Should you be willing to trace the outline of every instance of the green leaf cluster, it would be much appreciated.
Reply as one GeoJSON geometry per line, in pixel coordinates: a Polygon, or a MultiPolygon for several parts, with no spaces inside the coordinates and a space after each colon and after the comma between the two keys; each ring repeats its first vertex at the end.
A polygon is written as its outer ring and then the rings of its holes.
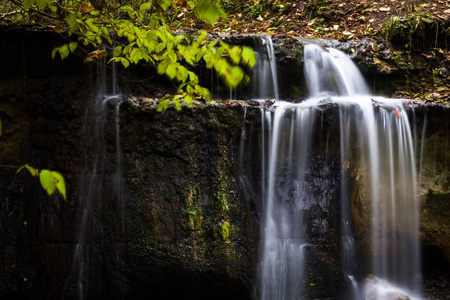
{"type": "MultiPolygon", "coordinates": [[[[162,100],[159,107],[160,112],[167,109],[169,102],[173,101],[176,109],[181,109],[181,101],[191,104],[197,97],[210,100],[211,96],[207,89],[199,85],[198,75],[188,69],[195,64],[205,63],[206,67],[214,69],[229,87],[234,88],[240,84],[248,82],[248,77],[243,68],[251,69],[255,63],[255,55],[252,49],[248,47],[232,46],[222,41],[209,41],[206,31],[200,31],[192,35],[175,35],[169,30],[167,14],[178,13],[178,8],[174,1],[168,0],[158,0],[145,2],[135,5],[130,1],[105,8],[101,11],[93,9],[86,11],[69,7],[60,8],[55,0],[22,0],[22,5],[25,10],[31,9],[45,10],[57,8],[59,18],[69,34],[74,40],[53,49],[52,54],[53,60],[58,53],[62,60],[79,48],[89,45],[98,48],[108,47],[112,56],[108,62],[118,62],[126,69],[131,65],[143,62],[152,64],[156,66],[158,74],[163,75],[178,83],[178,91],[176,95],[168,96],[162,100]]],[[[225,14],[218,3],[212,0],[196,0],[186,1],[178,0],[181,4],[185,5],[195,12],[200,19],[212,24],[220,18],[227,18],[225,14]]],[[[97,50],[89,53],[85,63],[94,63],[105,56],[97,50]]]]}
{"type": "Polygon", "coordinates": [[[42,188],[47,191],[48,195],[52,195],[57,189],[66,201],[66,191],[65,182],[63,176],[59,173],[55,171],[46,170],[42,170],[36,169],[26,164],[21,167],[17,170],[16,174],[20,172],[23,168],[24,169],[28,170],[30,174],[34,177],[38,177],[40,181],[42,188]]]}
{"type": "Polygon", "coordinates": [[[433,34],[437,36],[436,30],[439,30],[439,23],[434,15],[426,11],[422,11],[416,13],[408,14],[404,16],[392,16],[384,22],[382,29],[382,33],[385,39],[400,45],[406,44],[408,48],[417,47],[421,47],[427,44],[426,42],[428,38],[429,32],[433,28],[433,34]]]}

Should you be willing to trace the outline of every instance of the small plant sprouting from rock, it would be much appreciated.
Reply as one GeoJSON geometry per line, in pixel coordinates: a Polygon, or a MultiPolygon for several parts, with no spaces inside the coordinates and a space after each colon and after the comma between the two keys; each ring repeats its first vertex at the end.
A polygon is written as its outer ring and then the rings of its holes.
{"type": "Polygon", "coordinates": [[[220,226],[220,233],[225,241],[228,240],[228,239],[230,235],[230,226],[229,222],[225,221],[220,226]]]}
{"type": "Polygon", "coordinates": [[[189,195],[187,201],[187,203],[188,207],[186,211],[188,218],[188,228],[192,230],[202,232],[203,214],[202,214],[200,195],[200,190],[197,188],[190,188],[189,191],[189,195]]]}

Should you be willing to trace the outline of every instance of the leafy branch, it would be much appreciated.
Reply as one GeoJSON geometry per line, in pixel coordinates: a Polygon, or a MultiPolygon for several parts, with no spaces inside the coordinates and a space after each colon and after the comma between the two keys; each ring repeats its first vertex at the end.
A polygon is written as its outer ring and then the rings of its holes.
{"type": "MultiPolygon", "coordinates": [[[[98,49],[106,44],[110,46],[112,56],[108,61],[120,63],[125,68],[143,62],[152,64],[156,66],[158,74],[163,75],[178,83],[177,94],[165,97],[160,103],[158,110],[163,112],[172,100],[177,110],[181,109],[181,101],[191,104],[195,98],[199,97],[209,101],[211,97],[209,90],[199,85],[199,77],[187,68],[203,62],[207,68],[214,69],[229,87],[234,88],[243,83],[247,83],[249,79],[243,68],[251,69],[255,63],[255,55],[252,49],[248,47],[232,46],[222,41],[209,41],[206,31],[201,30],[193,35],[174,35],[169,31],[166,16],[178,11],[177,5],[172,0],[160,0],[144,2],[137,6],[121,4],[115,7],[98,10],[91,7],[87,10],[63,7],[53,0],[22,0],[21,5],[24,11],[37,11],[41,13],[49,10],[54,14],[53,19],[58,18],[67,31],[70,37],[75,35],[76,39],[53,49],[52,54],[54,60],[59,53],[59,58],[64,59],[82,45],[86,46],[90,45],[98,49]]],[[[187,7],[196,13],[198,18],[212,25],[216,20],[227,17],[218,4],[212,1],[204,0],[185,1],[179,0],[179,4],[187,7]]],[[[96,50],[89,53],[85,60],[86,63],[94,63],[107,57],[109,52],[102,50],[96,50]]]]}
{"type": "MultiPolygon", "coordinates": [[[[38,177],[40,181],[42,188],[47,191],[48,194],[51,195],[57,190],[59,191],[65,201],[67,201],[66,195],[66,191],[65,182],[63,176],[59,173],[55,171],[46,170],[42,170],[36,169],[26,164],[19,168],[15,166],[7,165],[0,165],[0,167],[7,168],[12,168],[17,169],[16,174],[20,172],[24,168],[28,170],[30,174],[34,177],[38,177]]],[[[0,138],[2,134],[2,123],[0,118],[0,138]]]]}
{"type": "Polygon", "coordinates": [[[46,169],[42,170],[36,169],[27,164],[20,167],[15,174],[19,173],[23,169],[27,169],[33,177],[38,177],[40,181],[42,188],[47,191],[48,195],[52,195],[57,189],[60,192],[66,202],[66,191],[65,182],[63,176],[59,173],[55,171],[46,170],[46,169]]]}

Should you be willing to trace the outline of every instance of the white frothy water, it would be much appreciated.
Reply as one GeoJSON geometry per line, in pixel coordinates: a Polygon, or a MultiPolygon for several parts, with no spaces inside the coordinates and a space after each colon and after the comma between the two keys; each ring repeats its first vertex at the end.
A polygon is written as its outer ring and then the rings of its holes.
{"type": "Polygon", "coordinates": [[[345,96],[368,95],[369,93],[367,86],[362,76],[357,68],[348,56],[340,51],[332,48],[325,48],[315,44],[309,44],[304,47],[304,54],[305,74],[311,97],[330,96],[345,96]]]}
{"type": "Polygon", "coordinates": [[[263,100],[272,99],[279,100],[278,80],[277,75],[277,69],[274,48],[272,40],[270,36],[256,36],[257,40],[262,44],[256,48],[256,63],[252,71],[251,79],[253,92],[255,93],[254,98],[257,99],[265,99],[263,100]]]}
{"type": "MultiPolygon", "coordinates": [[[[337,50],[314,45],[306,45],[304,50],[305,56],[305,74],[310,90],[310,99],[300,104],[295,104],[277,101],[273,114],[262,114],[262,123],[269,128],[269,137],[263,140],[267,145],[268,153],[263,152],[263,197],[262,246],[259,265],[259,284],[258,297],[262,299],[299,299],[302,295],[302,281],[305,266],[304,251],[308,244],[304,229],[303,214],[310,204],[318,199],[306,198],[305,176],[310,170],[309,162],[314,120],[319,117],[317,105],[325,102],[338,104],[339,108],[341,171],[340,196],[341,200],[340,229],[341,260],[344,273],[351,279],[353,290],[348,297],[355,298],[363,297],[353,275],[358,269],[354,228],[351,212],[351,194],[347,188],[351,183],[350,173],[355,160],[361,163],[360,171],[365,181],[367,196],[364,200],[371,204],[371,219],[363,221],[369,225],[372,261],[370,272],[389,284],[399,286],[403,294],[414,295],[420,290],[417,280],[420,270],[420,259],[418,233],[418,201],[416,193],[416,174],[411,130],[402,101],[371,97],[363,78],[348,56],[337,50]],[[378,107],[374,107],[374,101],[378,102],[378,107]],[[360,147],[354,147],[356,140],[360,147]]],[[[371,288],[372,299],[383,299],[382,289],[371,288]]]]}
{"type": "Polygon", "coordinates": [[[312,134],[312,127],[307,125],[312,123],[316,111],[307,109],[297,109],[293,112],[296,116],[291,119],[284,117],[285,110],[280,108],[275,111],[272,122],[269,116],[269,125],[273,122],[272,134],[269,139],[268,170],[266,175],[267,187],[264,192],[263,246],[260,265],[261,269],[261,275],[260,295],[261,299],[298,299],[301,295],[300,285],[303,275],[303,251],[306,244],[303,223],[303,210],[308,208],[311,202],[305,195],[305,177],[308,167],[309,145],[312,134]]]}

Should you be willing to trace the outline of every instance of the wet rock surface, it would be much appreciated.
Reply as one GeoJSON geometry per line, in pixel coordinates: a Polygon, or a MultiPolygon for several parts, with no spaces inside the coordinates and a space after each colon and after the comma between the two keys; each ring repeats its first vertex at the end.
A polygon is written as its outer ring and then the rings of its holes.
{"type": "MultiPolygon", "coordinates": [[[[109,299],[124,297],[143,298],[150,296],[172,299],[178,297],[212,299],[251,299],[253,292],[260,232],[260,142],[261,138],[259,105],[244,102],[218,101],[207,104],[198,102],[178,113],[172,108],[162,114],[156,111],[158,100],[147,97],[160,95],[162,86],[151,83],[145,86],[121,80],[122,93],[137,97],[126,97],[120,107],[122,163],[123,177],[126,181],[124,210],[119,213],[113,203],[108,202],[111,191],[106,181],[101,183],[106,195],[95,207],[93,223],[103,223],[92,236],[92,255],[89,267],[91,285],[85,288],[90,297],[109,299]],[[117,216],[123,216],[124,226],[118,225],[117,216]],[[250,151],[240,154],[242,143],[250,151]]],[[[18,37],[1,32],[0,39],[13,42],[4,51],[10,59],[1,65],[0,98],[0,117],[2,121],[0,164],[13,167],[0,168],[0,198],[1,202],[0,243],[0,299],[57,299],[64,295],[66,299],[78,298],[74,262],[82,209],[80,202],[87,180],[83,173],[86,162],[95,159],[86,154],[92,147],[93,133],[86,127],[89,111],[100,88],[95,69],[83,66],[77,57],[65,62],[52,61],[50,55],[55,35],[27,32],[18,37]],[[35,178],[26,173],[15,174],[16,168],[26,163],[41,169],[59,170],[66,178],[69,197],[67,204],[56,195],[48,197],[35,178]]],[[[448,291],[449,249],[449,203],[448,160],[449,124],[445,107],[418,108],[415,119],[418,155],[421,206],[421,239],[423,246],[426,293],[443,299],[448,291]],[[421,135],[425,138],[422,148],[421,135]]],[[[330,201],[312,206],[308,213],[312,247],[307,248],[308,271],[304,284],[307,295],[320,298],[342,297],[342,290],[348,285],[342,273],[337,250],[336,203],[330,201]]],[[[355,223],[363,222],[365,191],[355,191],[355,223]]],[[[289,74],[289,63],[301,78],[301,63],[293,53],[280,64],[284,74],[289,74]]],[[[116,157],[114,125],[106,128],[107,157],[116,157]]],[[[324,116],[330,135],[335,134],[336,115],[332,105],[324,116]]],[[[115,169],[114,160],[105,158],[105,176],[111,176],[115,169]]],[[[376,77],[388,82],[391,77],[371,68],[376,77]]],[[[336,170],[328,170],[323,179],[332,183],[336,170]]],[[[317,168],[327,161],[319,152],[316,157],[317,168]]],[[[315,139],[316,146],[324,146],[325,133],[315,139]]],[[[364,231],[357,231],[360,247],[364,248],[364,231]]],[[[107,109],[110,120],[114,118],[114,105],[107,109]]],[[[326,196],[331,199],[338,189],[335,185],[326,196]]],[[[299,100],[304,90],[299,84],[300,95],[290,97],[299,100]]],[[[339,150],[337,145],[330,145],[330,152],[339,150]]],[[[279,56],[289,50],[279,50],[279,56]]],[[[273,107],[269,100],[265,108],[273,107]]],[[[328,193],[317,189],[317,193],[328,193]]]]}

